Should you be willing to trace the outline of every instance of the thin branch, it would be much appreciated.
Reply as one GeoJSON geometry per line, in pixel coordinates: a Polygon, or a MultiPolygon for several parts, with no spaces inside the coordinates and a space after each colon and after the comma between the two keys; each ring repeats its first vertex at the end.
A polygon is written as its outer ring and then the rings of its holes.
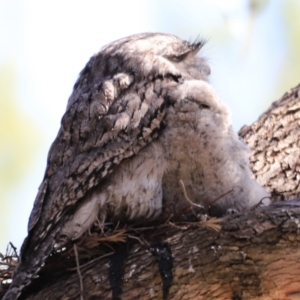
{"type": "Polygon", "coordinates": [[[80,295],[81,293],[80,298],[82,300],[84,300],[83,295],[83,282],[80,270],[80,268],[78,254],[77,247],[75,243],[74,246],[74,250],[76,261],[77,268],[77,272],[79,277],[80,287],[80,295]]]}
{"type": "Polygon", "coordinates": [[[184,183],[183,184],[183,180],[180,179],[179,181],[181,188],[182,189],[185,200],[192,206],[194,206],[200,208],[204,210],[204,207],[202,205],[194,203],[194,202],[190,200],[187,194],[184,183]]]}

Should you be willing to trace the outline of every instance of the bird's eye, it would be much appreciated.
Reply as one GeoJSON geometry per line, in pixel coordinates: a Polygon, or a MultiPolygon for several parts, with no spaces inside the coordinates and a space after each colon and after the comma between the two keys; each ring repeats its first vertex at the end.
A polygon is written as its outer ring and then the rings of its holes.
{"type": "Polygon", "coordinates": [[[210,109],[210,106],[204,103],[199,103],[198,106],[203,109],[210,109]]]}
{"type": "Polygon", "coordinates": [[[180,110],[183,111],[194,111],[196,109],[210,109],[210,106],[207,104],[199,101],[192,98],[187,98],[180,101],[180,110]]]}

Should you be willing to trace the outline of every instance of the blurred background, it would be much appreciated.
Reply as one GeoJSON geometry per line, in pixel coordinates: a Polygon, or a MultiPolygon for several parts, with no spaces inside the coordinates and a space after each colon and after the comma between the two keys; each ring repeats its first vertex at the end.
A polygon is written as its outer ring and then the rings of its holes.
{"type": "Polygon", "coordinates": [[[58,131],[68,98],[79,73],[90,57],[104,45],[119,38],[141,32],[161,32],[170,33],[187,40],[193,40],[200,37],[208,41],[201,54],[207,58],[212,70],[211,83],[231,109],[234,128],[238,131],[242,125],[252,123],[271,103],[300,82],[300,0],[294,0],[125,0],[96,1],[56,0],[49,1],[31,0],[0,0],[0,229],[0,252],[4,253],[9,240],[19,249],[27,231],[27,222],[38,187],[43,178],[48,150],[58,131]]]}

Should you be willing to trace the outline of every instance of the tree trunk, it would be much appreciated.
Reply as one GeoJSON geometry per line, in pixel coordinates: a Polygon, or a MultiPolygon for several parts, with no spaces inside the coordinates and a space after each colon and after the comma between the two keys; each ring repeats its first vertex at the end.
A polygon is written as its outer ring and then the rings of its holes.
{"type": "Polygon", "coordinates": [[[300,85],[294,87],[291,92],[284,94],[282,98],[272,104],[270,108],[251,126],[245,126],[241,129],[239,134],[250,147],[252,149],[250,157],[250,166],[258,181],[270,191],[275,199],[284,200],[300,197],[300,187],[299,183],[300,175],[300,85]]]}
{"type": "MultiPolygon", "coordinates": [[[[160,236],[169,245],[173,258],[173,278],[167,299],[300,299],[300,254],[299,247],[300,237],[299,232],[300,202],[292,202],[280,203],[267,207],[260,207],[245,214],[225,217],[220,224],[222,230],[213,230],[213,220],[202,223],[200,227],[195,224],[190,224],[180,229],[170,226],[165,227],[165,234],[160,236]],[[291,298],[293,294],[299,293],[299,298],[291,298]]],[[[112,288],[113,284],[109,275],[110,262],[108,257],[96,260],[91,264],[80,267],[83,289],[83,299],[88,300],[105,299],[122,299],[126,300],[141,299],[163,299],[163,281],[158,266],[157,259],[149,250],[149,246],[136,241],[132,246],[124,263],[124,276],[121,284],[112,288]],[[121,286],[123,291],[118,298],[118,290],[121,286]]],[[[51,282],[41,281],[33,282],[30,294],[26,299],[80,299],[80,278],[75,269],[72,273],[65,270],[60,275],[52,276],[51,282]],[[35,293],[37,289],[41,290],[35,293]]]]}
{"type": "MultiPolygon", "coordinates": [[[[57,254],[50,258],[39,278],[33,281],[23,299],[83,299],[87,300],[114,299],[253,299],[300,299],[300,253],[299,249],[300,237],[300,202],[295,200],[275,203],[267,207],[261,206],[242,214],[237,214],[220,219],[209,219],[203,222],[173,224],[169,222],[133,236],[130,232],[124,233],[120,239],[128,239],[128,243],[103,243],[110,252],[115,254],[108,256],[102,250],[98,253],[93,250],[90,260],[78,245],[79,257],[76,268],[74,251],[70,250],[61,255],[57,254]]],[[[275,102],[252,126],[244,126],[240,132],[241,136],[252,149],[250,161],[254,173],[260,183],[267,187],[277,200],[299,197],[300,192],[299,175],[300,98],[300,85],[275,102]]]]}

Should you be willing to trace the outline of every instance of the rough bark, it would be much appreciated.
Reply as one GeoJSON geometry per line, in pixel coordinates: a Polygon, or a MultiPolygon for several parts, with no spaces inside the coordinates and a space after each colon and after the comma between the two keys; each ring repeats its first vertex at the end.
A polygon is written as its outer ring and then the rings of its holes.
{"type": "MultiPolygon", "coordinates": [[[[246,214],[230,216],[221,222],[222,229],[218,231],[210,229],[209,223],[203,227],[193,226],[181,229],[169,227],[163,241],[168,243],[174,259],[173,264],[173,280],[167,299],[289,299],[298,292],[300,293],[300,285],[298,281],[300,277],[299,227],[300,207],[300,202],[287,202],[268,207],[260,207],[246,214]]],[[[109,258],[98,259],[91,264],[80,268],[84,293],[82,298],[86,300],[107,299],[163,299],[162,281],[156,260],[147,246],[136,242],[129,251],[128,257],[125,261],[125,275],[121,286],[123,291],[120,298],[113,298],[111,284],[109,278],[109,258]]],[[[52,276],[51,282],[40,281],[33,282],[30,294],[26,299],[80,299],[80,280],[76,270],[72,272],[63,271],[60,275],[52,276]]]]}
{"type": "MultiPolygon", "coordinates": [[[[229,216],[221,220],[220,229],[216,230],[212,220],[205,223],[192,223],[183,225],[179,228],[171,224],[159,230],[154,230],[139,241],[131,239],[128,255],[124,262],[124,275],[121,285],[116,287],[109,273],[110,257],[101,257],[104,252],[99,252],[98,259],[94,257],[91,263],[84,265],[85,261],[80,260],[80,269],[81,281],[76,268],[72,270],[62,267],[57,271],[42,275],[31,284],[24,299],[80,299],[80,282],[83,286],[83,300],[108,299],[163,299],[163,283],[156,256],[150,251],[150,245],[158,241],[168,243],[173,259],[173,278],[169,291],[168,299],[300,299],[300,253],[299,249],[300,237],[300,202],[290,201],[273,204],[268,207],[259,207],[245,214],[229,216]],[[121,287],[122,291],[120,298],[115,290],[121,287]]],[[[251,126],[246,126],[241,129],[240,134],[252,149],[250,161],[254,173],[260,183],[267,187],[277,199],[287,199],[299,197],[299,167],[298,162],[300,153],[299,146],[300,120],[300,85],[272,104],[271,108],[265,113],[251,126]]]]}
{"type": "Polygon", "coordinates": [[[300,167],[300,84],[288,93],[284,94],[282,98],[274,102],[268,110],[251,126],[244,126],[240,131],[240,135],[251,148],[250,165],[258,181],[272,193],[274,198],[282,200],[295,198],[300,195],[299,175],[300,167]]]}

